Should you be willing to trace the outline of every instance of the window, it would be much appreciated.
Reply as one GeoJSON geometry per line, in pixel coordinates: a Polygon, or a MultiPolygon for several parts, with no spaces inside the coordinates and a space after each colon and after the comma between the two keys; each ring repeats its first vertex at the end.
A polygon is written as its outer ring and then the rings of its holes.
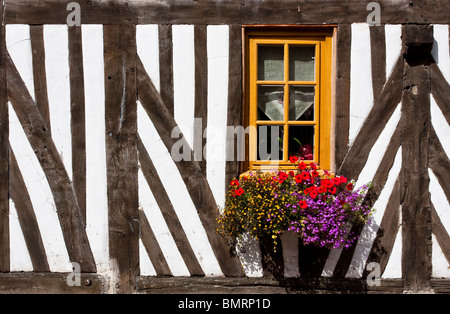
{"type": "Polygon", "coordinates": [[[332,32],[282,32],[246,31],[246,54],[245,58],[246,80],[246,122],[249,127],[248,154],[248,170],[256,169],[273,168],[274,164],[282,168],[290,168],[289,157],[295,156],[309,162],[314,162],[324,169],[330,169],[331,159],[330,155],[331,107],[331,76],[332,32]]]}

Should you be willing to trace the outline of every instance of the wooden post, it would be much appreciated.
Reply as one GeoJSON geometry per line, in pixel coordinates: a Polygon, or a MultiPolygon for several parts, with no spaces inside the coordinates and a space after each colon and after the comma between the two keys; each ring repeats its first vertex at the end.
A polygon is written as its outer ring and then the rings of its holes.
{"type": "Polygon", "coordinates": [[[135,25],[104,25],[105,91],[105,119],[108,205],[109,243],[109,251],[113,269],[116,273],[114,287],[114,293],[130,293],[134,291],[134,279],[139,273],[139,222],[138,199],[138,165],[137,142],[137,104],[136,81],[136,56],[135,25]]]}
{"type": "Polygon", "coordinates": [[[401,127],[402,131],[401,139],[402,153],[402,169],[400,175],[401,191],[402,225],[402,276],[404,280],[405,290],[413,292],[429,290],[432,266],[431,259],[431,208],[429,188],[428,161],[428,152],[430,141],[431,115],[430,110],[430,97],[431,87],[430,74],[431,50],[433,42],[433,27],[425,25],[405,25],[403,30],[404,78],[403,82],[401,127]]]}
{"type": "MultiPolygon", "coordinates": [[[[9,231],[9,140],[9,124],[7,98],[6,87],[6,75],[5,64],[6,55],[5,28],[3,19],[3,15],[0,15],[0,272],[4,272],[9,271],[10,264],[9,231]]],[[[0,4],[0,12],[3,12],[3,1],[0,4]]]]}

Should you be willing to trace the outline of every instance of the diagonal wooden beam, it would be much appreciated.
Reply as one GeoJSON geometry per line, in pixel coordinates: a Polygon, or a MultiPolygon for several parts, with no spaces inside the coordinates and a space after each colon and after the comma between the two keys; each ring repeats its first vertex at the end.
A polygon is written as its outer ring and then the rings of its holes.
{"type": "Polygon", "coordinates": [[[439,182],[445,194],[448,201],[450,202],[450,177],[448,174],[450,167],[450,159],[446,154],[432,125],[431,127],[430,134],[429,161],[429,166],[435,175],[439,182]]]}
{"type": "Polygon", "coordinates": [[[380,95],[375,101],[373,106],[367,118],[362,125],[361,129],[347,153],[343,162],[338,172],[352,179],[356,180],[365,164],[372,148],[386,124],[400,102],[402,96],[403,66],[403,59],[401,55],[396,63],[392,73],[383,88],[380,95]]]}
{"type": "Polygon", "coordinates": [[[47,259],[46,254],[38,224],[29,194],[12,148],[10,150],[10,179],[11,185],[10,189],[11,197],[14,202],[19,221],[32,264],[34,272],[49,272],[50,270],[47,259]]]}
{"type": "MultiPolygon", "coordinates": [[[[225,240],[216,233],[216,219],[219,213],[218,208],[211,190],[205,176],[202,173],[200,165],[194,159],[193,151],[189,150],[190,160],[182,160],[175,163],[197,210],[201,221],[218,262],[224,275],[229,276],[243,276],[243,271],[237,256],[231,254],[230,249],[225,240]]],[[[179,141],[186,141],[183,136],[181,139],[175,139],[171,137],[171,132],[177,125],[172,115],[165,105],[145,70],[143,64],[137,56],[137,75],[138,97],[169,152],[174,144],[179,141]]],[[[189,147],[189,144],[185,143],[184,147],[189,147]]]]}
{"type": "Polygon", "coordinates": [[[433,232],[440,247],[448,263],[450,264],[450,237],[437,212],[432,202],[431,205],[431,210],[432,228],[433,232]]]}
{"type": "Polygon", "coordinates": [[[448,124],[450,124],[450,86],[442,74],[437,64],[433,62],[430,66],[431,74],[431,92],[435,100],[442,112],[448,124]]]}
{"type": "Polygon", "coordinates": [[[192,276],[203,276],[204,273],[198,261],[174,209],[167,193],[163,186],[155,167],[143,143],[138,134],[138,144],[139,158],[141,169],[148,184],[152,192],[169,229],[186,266],[192,276]]]}
{"type": "Polygon", "coordinates": [[[73,185],[69,178],[63,163],[55,145],[48,131],[47,125],[33,100],[27,91],[26,87],[9,55],[6,56],[7,90],[9,99],[15,111],[40,164],[45,174],[54,198],[58,216],[64,238],[70,261],[79,263],[82,272],[96,272],[96,267],[94,259],[85,230],[85,225],[80,208],[73,190],[73,185]]]}
{"type": "Polygon", "coordinates": [[[151,227],[145,214],[142,210],[139,210],[139,220],[140,236],[143,244],[149,257],[156,272],[157,276],[172,276],[171,271],[162,251],[158,243],[155,235],[151,227]]]}
{"type": "Polygon", "coordinates": [[[366,263],[377,262],[380,264],[381,275],[384,272],[392,251],[396,237],[400,227],[400,180],[397,178],[390,197],[386,206],[385,211],[378,230],[376,239],[366,263]]]}

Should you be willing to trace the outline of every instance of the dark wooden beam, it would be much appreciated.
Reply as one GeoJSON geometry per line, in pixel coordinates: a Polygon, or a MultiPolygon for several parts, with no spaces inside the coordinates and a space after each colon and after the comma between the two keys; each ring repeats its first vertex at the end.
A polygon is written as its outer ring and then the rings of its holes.
{"type": "Polygon", "coordinates": [[[30,25],[30,36],[32,56],[35,101],[37,106],[47,125],[48,129],[51,135],[51,128],[50,119],[49,104],[47,90],[47,83],[45,61],[45,53],[44,42],[43,25],[30,25]]]}
{"type": "MultiPolygon", "coordinates": [[[[10,265],[9,212],[9,121],[7,97],[6,74],[6,53],[5,30],[3,15],[0,15],[0,272],[5,272],[9,271],[10,265]]],[[[3,1],[0,4],[0,12],[3,12],[3,1]]]]}
{"type": "Polygon", "coordinates": [[[339,169],[343,161],[348,150],[349,130],[350,100],[350,74],[351,66],[350,62],[351,54],[351,24],[343,24],[338,26],[337,34],[336,53],[336,73],[335,102],[336,106],[335,111],[335,117],[336,121],[335,126],[335,134],[339,135],[335,137],[335,165],[336,169],[339,169]]]}
{"type": "Polygon", "coordinates": [[[33,271],[38,272],[49,272],[50,270],[47,259],[46,254],[37,220],[30,197],[21,172],[14,154],[11,148],[10,153],[10,165],[11,197],[14,203],[23,235],[33,267],[33,271]]]}
{"type": "Polygon", "coordinates": [[[174,116],[174,96],[173,73],[173,53],[172,30],[172,25],[163,24],[165,25],[158,25],[159,49],[160,78],[160,91],[161,97],[172,116],[174,116]]]}
{"type": "MultiPolygon", "coordinates": [[[[400,125],[402,129],[401,145],[402,149],[402,167],[400,177],[401,188],[402,234],[402,276],[405,281],[405,291],[420,291],[430,289],[429,283],[432,268],[431,255],[431,203],[429,189],[429,183],[428,166],[429,162],[428,151],[430,143],[431,118],[430,107],[431,77],[429,64],[431,60],[431,55],[422,53],[428,49],[429,35],[423,40],[424,48],[416,47],[407,51],[405,58],[403,87],[400,125]]],[[[410,33],[416,32],[432,34],[432,28],[425,26],[420,27],[405,25],[402,35],[404,50],[408,43],[408,38],[422,38],[424,34],[415,36],[410,33]]],[[[420,46],[420,42],[414,41],[415,45],[420,46]]]]}
{"type": "Polygon", "coordinates": [[[69,54],[70,80],[71,116],[72,152],[72,175],[74,188],[84,220],[86,221],[86,139],[85,116],[84,74],[83,69],[82,36],[80,26],[72,26],[68,28],[69,54]]]}
{"type": "Polygon", "coordinates": [[[141,240],[149,257],[156,272],[157,276],[172,276],[171,271],[157,240],[155,235],[145,214],[143,210],[139,210],[140,228],[140,234],[141,240]]]}
{"type": "MultiPolygon", "coordinates": [[[[243,91],[242,71],[243,67],[242,62],[242,29],[240,25],[230,25],[229,30],[229,47],[234,47],[229,50],[228,81],[228,97],[227,120],[227,126],[244,126],[243,115],[243,100],[242,89],[243,91]]],[[[226,157],[225,186],[227,190],[231,180],[238,177],[240,170],[241,163],[237,153],[237,137],[233,134],[227,134],[226,143],[226,157]]]]}
{"type": "Polygon", "coordinates": [[[199,162],[203,175],[206,176],[206,159],[203,155],[203,149],[206,145],[206,139],[203,135],[207,126],[208,104],[208,68],[207,45],[207,29],[206,25],[194,25],[194,44],[195,66],[195,100],[194,117],[200,119],[201,123],[200,127],[194,127],[193,141],[194,153],[194,157],[199,162]]]}
{"type": "Polygon", "coordinates": [[[136,30],[134,25],[104,25],[105,96],[105,121],[108,209],[109,245],[110,258],[115,261],[118,273],[118,280],[115,284],[116,292],[125,293],[133,291],[135,277],[139,272],[139,237],[138,182],[137,124],[136,62],[136,30]]]}
{"type": "MultiPolygon", "coordinates": [[[[177,0],[155,1],[112,1],[93,0],[79,2],[81,9],[81,23],[86,24],[225,24],[239,23],[244,24],[312,24],[341,23],[358,23],[366,22],[369,13],[366,1],[354,0],[301,0],[268,0],[264,1],[242,0],[216,1],[195,1],[177,0]]],[[[450,24],[450,3],[445,1],[405,1],[377,0],[381,8],[381,23],[429,23],[450,24]]],[[[6,0],[5,23],[10,24],[66,24],[68,12],[65,7],[72,0],[6,0]]]]}

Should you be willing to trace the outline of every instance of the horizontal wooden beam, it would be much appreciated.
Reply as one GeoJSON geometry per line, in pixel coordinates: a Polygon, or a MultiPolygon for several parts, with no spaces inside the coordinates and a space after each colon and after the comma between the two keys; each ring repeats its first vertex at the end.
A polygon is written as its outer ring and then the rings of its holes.
{"type": "MultiPolygon", "coordinates": [[[[97,0],[79,1],[82,24],[178,24],[183,23],[202,24],[314,24],[366,22],[368,16],[373,10],[367,10],[368,2],[357,0],[268,0],[264,1],[244,0],[215,1],[209,0],[176,0],[154,1],[150,0],[136,1],[114,0],[109,1],[97,0]]],[[[450,23],[450,1],[405,1],[377,0],[380,7],[380,24],[395,23],[437,23],[446,24],[450,23]]],[[[5,24],[65,24],[68,16],[67,5],[72,0],[5,0],[5,24]]]]}
{"type": "Polygon", "coordinates": [[[0,294],[98,294],[108,292],[109,284],[109,278],[107,277],[91,273],[80,273],[79,283],[77,280],[71,281],[74,277],[75,274],[71,273],[53,273],[43,272],[41,273],[29,272],[23,273],[0,273],[0,294]]]}
{"type": "Polygon", "coordinates": [[[381,279],[380,286],[368,286],[365,279],[358,279],[310,278],[288,278],[282,281],[271,278],[264,277],[260,278],[251,278],[247,277],[241,278],[213,277],[179,277],[163,278],[139,276],[136,281],[136,285],[138,293],[157,294],[202,294],[206,293],[223,294],[277,294],[302,293],[399,293],[403,293],[403,280],[399,279],[381,279]]]}

